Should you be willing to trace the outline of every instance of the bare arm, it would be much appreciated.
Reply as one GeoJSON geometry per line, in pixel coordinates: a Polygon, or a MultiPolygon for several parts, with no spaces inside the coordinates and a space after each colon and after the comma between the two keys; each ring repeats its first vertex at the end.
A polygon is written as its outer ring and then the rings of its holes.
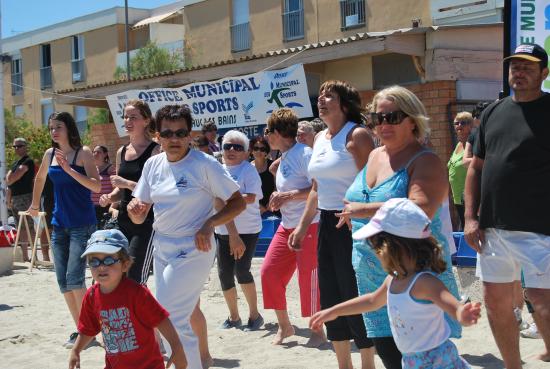
{"type": "Polygon", "coordinates": [[[448,179],[446,169],[437,155],[423,155],[416,159],[411,168],[408,194],[408,198],[421,208],[427,214],[430,219],[433,218],[436,212],[448,195],[448,179]]]}
{"type": "Polygon", "coordinates": [[[484,162],[484,160],[476,156],[474,156],[468,169],[466,178],[464,195],[465,205],[465,224],[464,233],[467,243],[479,252],[481,252],[481,245],[484,241],[484,233],[479,227],[478,216],[478,212],[480,204],[481,194],[481,178],[484,162]]]}
{"type": "Polygon", "coordinates": [[[468,168],[473,158],[473,149],[472,145],[468,142],[466,142],[463,156],[462,163],[464,167],[468,168]]]}
{"type": "Polygon", "coordinates": [[[279,210],[284,203],[288,201],[295,200],[302,200],[307,199],[311,190],[312,186],[302,189],[298,189],[282,192],[274,191],[270,197],[268,207],[270,210],[275,211],[279,210]]]}
{"type": "Polygon", "coordinates": [[[254,203],[256,198],[256,195],[252,193],[243,193],[242,196],[245,201],[247,205],[250,204],[254,203]]]}
{"type": "Polygon", "coordinates": [[[357,297],[316,313],[310,319],[309,327],[314,330],[321,328],[324,322],[330,321],[342,316],[354,315],[377,310],[386,305],[387,301],[387,286],[391,277],[387,277],[383,284],[374,292],[357,297]]]}
{"type": "Polygon", "coordinates": [[[79,333],[74,346],[71,351],[69,361],[69,369],[80,368],[80,352],[93,340],[94,336],[89,336],[79,333]]]}
{"type": "Polygon", "coordinates": [[[428,300],[431,301],[456,320],[465,326],[476,324],[480,314],[480,303],[468,303],[463,305],[454,297],[440,280],[434,276],[429,274],[424,274],[418,278],[411,292],[412,296],[418,299],[428,300]]]}
{"type": "Polygon", "coordinates": [[[52,156],[53,149],[48,149],[44,154],[41,164],[37,173],[36,173],[34,182],[32,200],[30,207],[28,211],[33,216],[37,216],[40,209],[40,199],[44,186],[48,174],[48,170],[51,154],[52,156]]]}
{"type": "Polygon", "coordinates": [[[128,215],[131,221],[135,224],[142,224],[145,220],[150,209],[153,204],[143,202],[137,198],[133,198],[127,206],[128,215]]]}
{"type": "Polygon", "coordinates": [[[183,369],[187,367],[187,363],[186,356],[184,352],[182,344],[176,331],[174,327],[169,318],[165,318],[157,327],[157,328],[164,337],[165,337],[169,344],[172,352],[171,356],[166,365],[167,368],[174,364],[177,369],[183,369]]]}
{"type": "MultiPolygon", "coordinates": [[[[233,255],[234,259],[237,260],[241,258],[244,254],[246,247],[244,243],[240,237],[238,230],[236,227],[234,220],[230,220],[225,226],[228,232],[229,240],[230,251],[230,255],[233,255]]],[[[215,207],[216,211],[221,210],[226,203],[222,200],[216,197],[215,202],[215,207]]]]}
{"type": "Polygon", "coordinates": [[[6,179],[7,185],[11,185],[21,179],[23,176],[29,169],[27,165],[19,165],[13,173],[10,169],[6,175],[6,179]]]}
{"type": "Polygon", "coordinates": [[[346,146],[348,150],[352,155],[355,161],[357,169],[362,170],[365,166],[371,152],[374,148],[374,144],[372,138],[365,127],[358,127],[353,130],[350,138],[348,141],[346,146]]]}
{"type": "Polygon", "coordinates": [[[85,175],[78,172],[71,167],[67,161],[65,153],[58,149],[55,150],[55,158],[57,162],[67,174],[68,174],[80,184],[92,191],[98,193],[101,189],[101,185],[97,168],[94,163],[92,152],[87,146],[84,146],[81,151],[81,160],[86,173],[85,175]]]}
{"type": "Polygon", "coordinates": [[[301,243],[306,233],[308,228],[315,217],[317,213],[318,199],[317,184],[315,180],[312,180],[312,186],[306,201],[306,203],[304,211],[298,225],[295,229],[290,235],[288,240],[288,244],[291,248],[296,249],[301,249],[301,243]]]}

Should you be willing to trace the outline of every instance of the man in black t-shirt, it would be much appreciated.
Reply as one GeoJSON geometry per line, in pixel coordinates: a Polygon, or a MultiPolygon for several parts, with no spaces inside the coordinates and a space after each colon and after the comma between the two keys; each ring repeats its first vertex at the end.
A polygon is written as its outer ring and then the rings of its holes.
{"type": "Polygon", "coordinates": [[[478,273],[484,285],[484,296],[491,328],[507,369],[517,369],[522,367],[519,349],[518,326],[509,323],[516,321],[513,311],[513,288],[523,273],[526,289],[526,296],[535,308],[534,319],[545,344],[545,350],[537,359],[550,362],[550,193],[548,184],[550,180],[550,94],[541,91],[541,85],[549,74],[547,53],[540,45],[522,44],[516,48],[515,53],[504,61],[509,64],[509,84],[515,95],[493,103],[484,110],[474,148],[474,155],[467,174],[465,194],[465,237],[469,244],[478,251],[478,273]]]}
{"type": "MultiPolygon", "coordinates": [[[[27,211],[32,202],[32,195],[35,172],[35,168],[33,160],[27,154],[27,141],[23,138],[16,138],[13,142],[13,147],[19,158],[12,166],[6,175],[6,179],[11,195],[11,208],[14,216],[19,222],[18,211],[27,211]]],[[[27,232],[22,231],[20,235],[20,242],[23,252],[23,261],[29,261],[27,248],[28,242],[27,232]]]]}

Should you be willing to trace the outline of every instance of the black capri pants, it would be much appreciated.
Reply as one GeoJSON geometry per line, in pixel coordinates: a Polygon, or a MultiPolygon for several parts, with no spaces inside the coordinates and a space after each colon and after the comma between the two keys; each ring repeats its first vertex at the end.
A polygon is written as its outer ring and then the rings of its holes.
{"type": "Polygon", "coordinates": [[[117,220],[121,232],[125,235],[129,242],[129,253],[134,261],[128,273],[128,277],[140,284],[145,285],[152,270],[153,252],[152,238],[153,238],[152,220],[146,219],[144,223],[140,224],[134,224],[129,218],[126,212],[119,212],[117,220]]]}
{"type": "MultiPolygon", "coordinates": [[[[352,263],[352,242],[351,232],[347,227],[335,228],[339,220],[335,215],[338,211],[321,210],[320,215],[318,242],[318,274],[321,308],[326,309],[358,296],[357,282],[352,263]]],[[[327,338],[332,341],[345,341],[353,339],[358,349],[369,348],[373,346],[373,341],[367,337],[363,319],[361,315],[353,315],[340,317],[333,321],[325,323],[327,330],[327,338]]]]}
{"type": "Polygon", "coordinates": [[[252,274],[250,271],[252,259],[255,253],[259,233],[253,234],[239,234],[245,246],[245,250],[243,256],[236,261],[230,253],[229,240],[229,236],[216,234],[215,235],[217,243],[217,258],[218,274],[223,292],[235,287],[234,275],[236,277],[239,284],[244,284],[253,283],[254,281],[252,274]]]}

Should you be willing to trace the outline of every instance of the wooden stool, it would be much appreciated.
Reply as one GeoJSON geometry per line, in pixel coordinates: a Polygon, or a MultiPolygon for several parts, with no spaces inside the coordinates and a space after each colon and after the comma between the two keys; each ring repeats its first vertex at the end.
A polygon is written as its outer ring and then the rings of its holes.
{"type": "MultiPolygon", "coordinates": [[[[29,268],[30,272],[35,265],[53,266],[52,262],[44,262],[37,260],[36,256],[38,243],[40,237],[42,232],[40,227],[43,226],[48,241],[47,245],[51,247],[51,241],[49,231],[45,217],[46,213],[40,211],[38,216],[39,220],[35,228],[36,231],[35,234],[34,242],[32,242],[31,259],[29,268]]],[[[14,257],[19,243],[19,239],[21,230],[23,223],[25,226],[25,230],[29,241],[29,245],[31,245],[31,234],[27,217],[30,216],[30,213],[26,211],[18,211],[19,219],[15,243],[14,246],[14,257]]],[[[43,246],[41,243],[41,247],[43,246]]],[[[33,224],[34,226],[34,219],[33,224]]]]}

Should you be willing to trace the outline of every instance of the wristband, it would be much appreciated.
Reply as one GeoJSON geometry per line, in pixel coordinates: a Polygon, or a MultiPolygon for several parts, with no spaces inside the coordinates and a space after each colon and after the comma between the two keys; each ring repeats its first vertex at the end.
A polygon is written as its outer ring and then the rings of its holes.
{"type": "Polygon", "coordinates": [[[40,208],[35,208],[31,206],[30,209],[33,210],[40,210],[40,208]]]}

